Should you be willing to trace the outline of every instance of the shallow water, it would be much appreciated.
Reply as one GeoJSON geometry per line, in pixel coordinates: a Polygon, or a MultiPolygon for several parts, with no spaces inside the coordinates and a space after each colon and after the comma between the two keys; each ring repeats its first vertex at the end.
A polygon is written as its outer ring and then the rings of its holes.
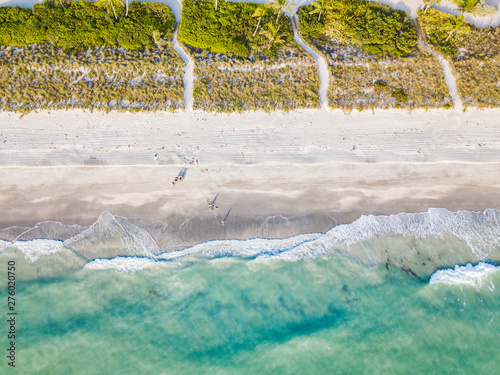
{"type": "MultiPolygon", "coordinates": [[[[40,243],[2,243],[1,263],[14,259],[17,265],[18,337],[17,362],[15,371],[22,374],[291,374],[345,373],[350,374],[452,373],[457,374],[493,374],[499,369],[500,321],[500,268],[496,265],[500,258],[500,229],[497,209],[483,213],[442,213],[429,222],[429,213],[418,216],[368,217],[350,225],[335,227],[326,234],[314,233],[283,239],[224,240],[204,243],[180,251],[88,260],[59,241],[40,243]]],[[[2,300],[6,300],[5,280],[2,280],[2,300]]],[[[3,325],[0,337],[7,337],[3,325]]]]}

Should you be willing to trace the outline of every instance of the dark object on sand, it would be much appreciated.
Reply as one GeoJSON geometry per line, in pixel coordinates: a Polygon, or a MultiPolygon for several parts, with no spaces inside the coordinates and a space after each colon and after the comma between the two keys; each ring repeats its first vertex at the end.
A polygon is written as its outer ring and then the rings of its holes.
{"type": "Polygon", "coordinates": [[[212,201],[208,201],[208,203],[210,210],[218,209],[218,206],[215,205],[216,200],[219,194],[218,192],[217,194],[213,200],[212,201]]]}
{"type": "Polygon", "coordinates": [[[182,168],[176,177],[175,177],[173,182],[172,183],[174,186],[176,182],[182,182],[184,180],[187,170],[187,168],[182,168]]]}
{"type": "Polygon", "coordinates": [[[222,225],[225,225],[225,223],[232,209],[233,208],[230,208],[223,220],[221,222],[222,225]]]}

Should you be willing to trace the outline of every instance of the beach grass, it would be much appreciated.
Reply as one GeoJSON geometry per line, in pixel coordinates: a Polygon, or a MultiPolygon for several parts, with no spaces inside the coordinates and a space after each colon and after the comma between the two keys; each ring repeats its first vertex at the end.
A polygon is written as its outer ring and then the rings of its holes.
{"type": "Polygon", "coordinates": [[[79,108],[104,111],[115,110],[144,111],[173,110],[183,108],[183,61],[174,50],[171,40],[175,20],[172,10],[164,4],[135,2],[130,3],[128,17],[122,8],[117,9],[118,20],[111,13],[89,1],[74,1],[61,4],[53,1],[34,5],[33,11],[17,7],[0,7],[0,51],[0,109],[6,111],[28,112],[39,109],[64,109],[79,108]]]}
{"type": "Polygon", "coordinates": [[[419,11],[418,17],[429,44],[449,60],[454,71],[457,82],[457,87],[464,106],[468,106],[480,108],[498,108],[500,104],[500,27],[482,29],[455,16],[433,9],[428,9],[427,12],[419,11]]]}
{"type": "Polygon", "coordinates": [[[183,62],[173,49],[172,42],[163,39],[155,50],[131,51],[103,47],[81,52],[65,52],[46,43],[17,48],[13,47],[0,47],[0,109],[6,111],[28,112],[39,109],[68,109],[77,108],[106,111],[113,110],[145,111],[172,110],[183,108],[183,62]]]}
{"type": "MultiPolygon", "coordinates": [[[[299,7],[299,25],[303,38],[325,57],[331,73],[328,95],[329,106],[349,111],[355,109],[362,110],[378,108],[403,108],[407,109],[424,108],[450,108],[452,104],[440,65],[434,57],[417,45],[415,28],[406,13],[394,10],[382,4],[355,5],[361,1],[353,0],[337,2],[345,7],[349,4],[359,6],[360,17],[370,17],[373,27],[367,22],[365,27],[359,23],[355,29],[340,19],[335,7],[326,9],[320,22],[316,13],[311,15],[312,6],[299,7]],[[370,30],[377,26],[381,30],[376,37],[368,38],[370,30]],[[405,32],[407,34],[400,44],[402,48],[397,48],[399,40],[405,32]]],[[[347,14],[347,10],[341,10],[347,14]]]]}
{"type": "Polygon", "coordinates": [[[297,48],[278,50],[278,58],[272,60],[263,56],[257,56],[252,59],[240,59],[232,58],[222,54],[207,54],[204,50],[190,49],[191,53],[195,61],[194,108],[201,109],[211,112],[236,112],[262,110],[267,111],[279,110],[286,111],[302,108],[315,108],[319,106],[319,79],[315,62],[306,52],[297,48]]]}
{"type": "Polygon", "coordinates": [[[258,9],[265,9],[257,4],[220,2],[216,11],[214,1],[187,0],[183,2],[182,19],[179,34],[179,40],[186,45],[195,62],[194,101],[194,108],[212,112],[237,112],[259,110],[269,111],[278,110],[286,111],[302,108],[315,108],[319,106],[319,79],[315,60],[294,41],[290,19],[284,15],[279,16],[270,10],[264,10],[264,14],[261,18],[253,16],[258,9]],[[269,38],[269,32],[275,41],[269,38]]]}

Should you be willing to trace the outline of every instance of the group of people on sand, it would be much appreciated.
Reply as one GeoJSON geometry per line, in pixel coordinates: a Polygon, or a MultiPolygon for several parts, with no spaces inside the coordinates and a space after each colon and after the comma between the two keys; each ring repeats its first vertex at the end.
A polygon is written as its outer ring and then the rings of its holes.
{"type": "MultiPolygon", "coordinates": [[[[219,194],[218,192],[217,194],[213,200],[208,200],[209,209],[212,211],[219,208],[219,207],[215,205],[215,202],[219,194]]],[[[223,225],[224,226],[227,219],[232,209],[231,207],[222,221],[221,219],[221,225],[223,225]]]]}
{"type": "MultiPolygon", "coordinates": [[[[176,186],[175,185],[176,183],[181,182],[184,180],[187,170],[187,168],[182,168],[181,170],[172,182],[172,185],[176,186]]],[[[219,195],[219,193],[217,193],[213,200],[208,200],[208,203],[210,211],[214,211],[214,210],[219,208],[215,203],[219,195]]],[[[233,208],[230,208],[223,220],[221,222],[222,225],[225,225],[225,223],[232,209],[233,208]]],[[[192,165],[194,162],[194,157],[193,160],[190,164],[192,165]]],[[[157,155],[155,155],[155,160],[157,157],[157,155]]],[[[197,159],[196,162],[198,162],[197,159]]]]}
{"type": "Polygon", "coordinates": [[[183,180],[182,176],[177,176],[174,178],[174,181],[172,181],[172,183],[174,186],[176,182],[181,182],[183,180]]]}
{"type": "Polygon", "coordinates": [[[180,182],[182,182],[184,178],[187,171],[187,168],[182,168],[178,174],[174,179],[172,182],[172,183],[175,187],[175,183],[180,182]]]}
{"type": "MultiPolygon", "coordinates": [[[[217,194],[213,200],[208,200],[209,209],[212,211],[219,208],[219,207],[215,205],[215,203],[219,194],[218,192],[217,194]]],[[[221,225],[225,225],[225,223],[232,209],[231,207],[222,221],[221,219],[221,225]]]]}

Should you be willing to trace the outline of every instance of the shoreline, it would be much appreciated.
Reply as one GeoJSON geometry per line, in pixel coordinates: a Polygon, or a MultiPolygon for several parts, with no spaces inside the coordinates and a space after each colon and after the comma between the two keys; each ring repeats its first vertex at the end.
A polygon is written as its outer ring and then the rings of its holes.
{"type": "Polygon", "coordinates": [[[0,185],[1,202],[4,214],[0,222],[0,229],[12,226],[33,226],[41,221],[54,220],[65,224],[91,225],[103,211],[109,211],[114,215],[162,221],[177,227],[190,218],[208,219],[224,215],[232,207],[232,214],[256,218],[277,215],[288,217],[313,213],[327,214],[339,223],[350,223],[364,215],[387,215],[405,212],[422,212],[434,207],[455,210],[483,211],[488,208],[500,208],[500,183],[497,176],[500,163],[443,163],[328,163],[293,165],[210,165],[207,171],[201,168],[189,168],[184,181],[174,187],[168,177],[178,172],[179,166],[133,166],[55,167],[0,167],[4,179],[0,185]],[[210,211],[206,202],[218,193],[219,211],[210,211]],[[321,181],[314,180],[320,173],[321,181]]]}

